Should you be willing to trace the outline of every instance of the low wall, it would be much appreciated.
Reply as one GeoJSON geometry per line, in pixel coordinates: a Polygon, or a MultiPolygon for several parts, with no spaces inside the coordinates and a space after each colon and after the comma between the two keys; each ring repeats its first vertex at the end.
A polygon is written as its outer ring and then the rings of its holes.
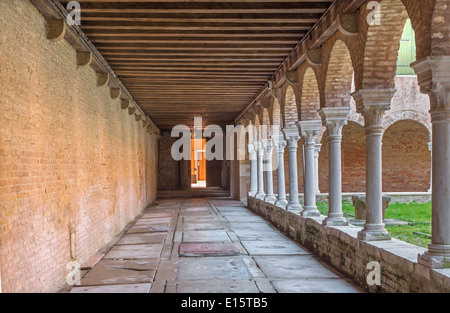
{"type": "Polygon", "coordinates": [[[389,241],[369,242],[362,241],[356,238],[358,232],[361,228],[356,226],[334,227],[327,227],[322,225],[323,216],[315,218],[307,218],[249,196],[248,201],[249,209],[263,217],[287,235],[317,255],[344,275],[352,279],[360,286],[369,292],[450,292],[450,269],[430,269],[417,263],[418,254],[423,253],[426,249],[395,239],[389,241]],[[373,261],[379,262],[381,270],[380,285],[368,286],[367,277],[372,269],[367,269],[368,263],[373,261]]]}

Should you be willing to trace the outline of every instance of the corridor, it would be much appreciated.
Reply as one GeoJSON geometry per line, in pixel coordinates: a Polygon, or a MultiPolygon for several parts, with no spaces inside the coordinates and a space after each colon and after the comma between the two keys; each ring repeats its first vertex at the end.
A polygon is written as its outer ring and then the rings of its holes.
{"type": "Polygon", "coordinates": [[[133,222],[104,249],[83,266],[81,284],[61,291],[75,293],[101,293],[105,292],[122,293],[275,293],[311,293],[328,292],[355,293],[363,291],[317,260],[315,256],[282,234],[263,219],[249,211],[241,202],[224,198],[163,199],[157,202],[133,222]]]}

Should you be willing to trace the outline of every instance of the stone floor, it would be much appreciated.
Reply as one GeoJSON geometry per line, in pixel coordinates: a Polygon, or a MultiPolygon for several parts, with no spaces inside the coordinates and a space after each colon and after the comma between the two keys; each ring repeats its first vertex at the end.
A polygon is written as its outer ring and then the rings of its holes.
{"type": "Polygon", "coordinates": [[[110,249],[95,256],[83,266],[81,284],[65,291],[73,293],[117,292],[125,293],[304,293],[338,292],[343,293],[355,293],[363,291],[320,262],[304,248],[286,237],[260,217],[253,214],[238,201],[220,199],[165,199],[149,209],[130,227],[110,245],[110,249]]]}

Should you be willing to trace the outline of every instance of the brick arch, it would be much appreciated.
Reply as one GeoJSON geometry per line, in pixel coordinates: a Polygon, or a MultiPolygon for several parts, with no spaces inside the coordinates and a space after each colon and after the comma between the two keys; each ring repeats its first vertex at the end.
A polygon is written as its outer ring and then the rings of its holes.
{"type": "Polygon", "coordinates": [[[383,192],[425,192],[429,189],[430,185],[431,154],[428,148],[428,136],[427,129],[419,122],[412,120],[400,120],[388,127],[383,136],[383,157],[382,161],[383,167],[383,192]]]}
{"type": "Polygon", "coordinates": [[[387,116],[387,118],[383,120],[383,127],[385,131],[390,127],[396,123],[400,121],[412,121],[416,122],[422,126],[426,130],[427,134],[428,140],[431,141],[431,134],[432,128],[431,117],[416,111],[408,110],[402,110],[394,113],[387,116]]]}
{"type": "Polygon", "coordinates": [[[266,131],[265,138],[269,138],[268,137],[270,133],[270,125],[271,127],[270,115],[269,110],[266,108],[262,108],[261,117],[261,124],[267,126],[266,131]]]}
{"type": "Polygon", "coordinates": [[[317,112],[320,108],[320,93],[317,79],[315,71],[310,67],[305,70],[302,82],[301,94],[300,109],[300,116],[301,120],[315,120],[320,119],[318,112],[317,112]]]}
{"type": "Polygon", "coordinates": [[[427,32],[432,34],[431,43],[432,55],[450,55],[450,5],[447,0],[436,0],[432,2],[436,3],[435,4],[432,15],[433,17],[431,23],[431,31],[427,32]]]}
{"type": "Polygon", "coordinates": [[[367,32],[367,39],[364,50],[362,80],[361,84],[357,83],[357,86],[362,86],[363,89],[370,89],[395,88],[395,79],[397,68],[398,53],[400,45],[400,41],[408,17],[408,13],[404,5],[401,0],[381,0],[379,9],[380,15],[380,25],[369,25],[367,32]]]}
{"type": "Polygon", "coordinates": [[[299,117],[297,109],[297,99],[296,94],[293,87],[289,84],[286,89],[284,100],[284,126],[287,127],[295,127],[296,123],[299,119],[299,117]]]}
{"type": "Polygon", "coordinates": [[[273,99],[270,109],[270,117],[272,125],[278,125],[281,127],[282,127],[282,123],[281,110],[280,103],[278,99],[273,99]]]}
{"type": "Polygon", "coordinates": [[[344,107],[350,105],[354,70],[351,55],[346,43],[339,39],[334,42],[333,48],[330,53],[329,60],[327,66],[324,93],[324,101],[321,101],[321,107],[344,107]]]}

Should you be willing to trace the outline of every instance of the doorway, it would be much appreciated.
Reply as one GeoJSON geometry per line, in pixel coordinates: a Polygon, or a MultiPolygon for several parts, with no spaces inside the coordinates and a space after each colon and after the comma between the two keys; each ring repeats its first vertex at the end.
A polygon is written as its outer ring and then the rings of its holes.
{"type": "Polygon", "coordinates": [[[192,139],[191,142],[191,188],[206,188],[206,164],[205,151],[206,139],[192,139]]]}

